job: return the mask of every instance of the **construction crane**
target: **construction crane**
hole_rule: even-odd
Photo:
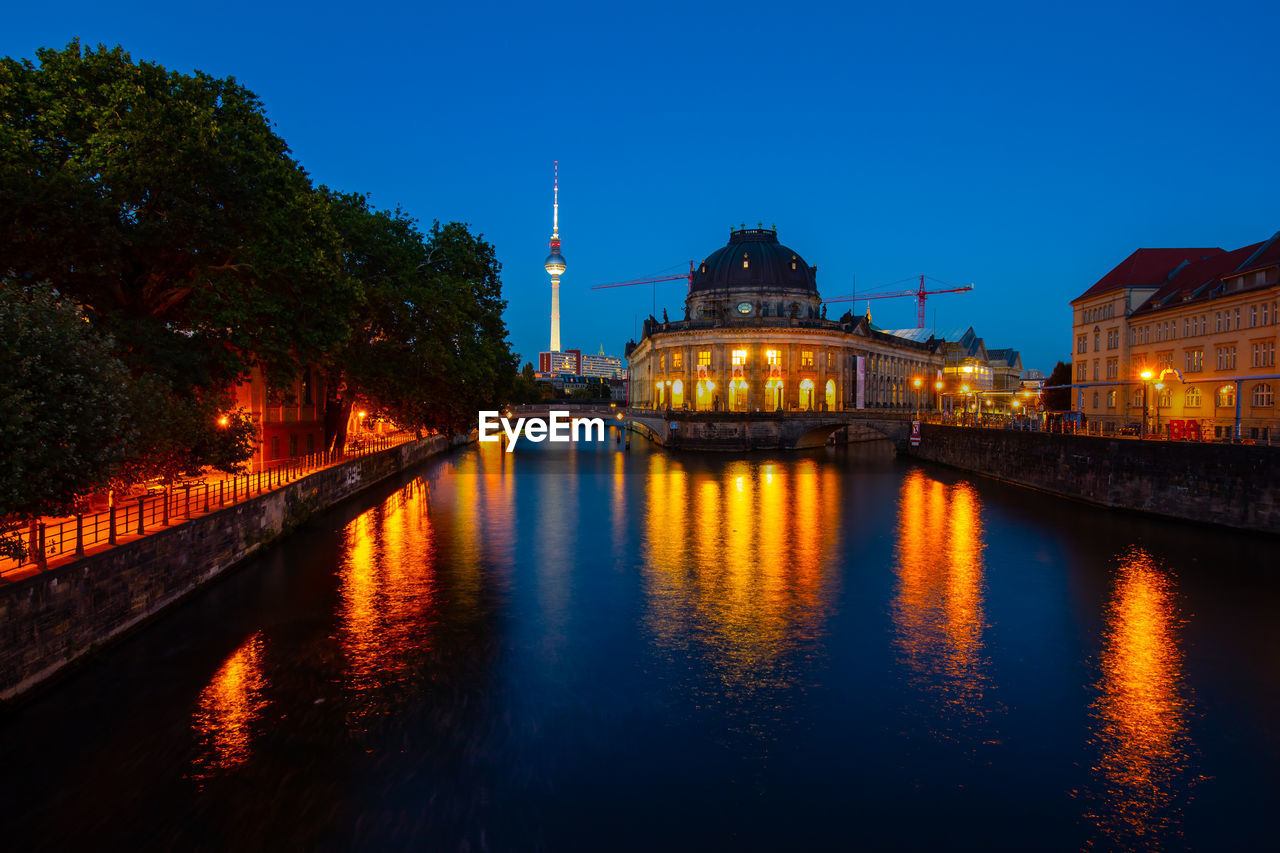
[[[963,286],[957,286],[920,274],[918,288],[889,291],[867,294],[854,294],[848,297],[840,297],[824,300],[824,303],[853,302],[860,300],[865,300],[895,298],[914,296],[917,300],[917,328],[925,328],[925,313],[926,297],[930,295],[966,292],[974,289],[974,283]],[[939,289],[926,289],[926,280],[947,286]],[[907,281],[912,279],[903,279],[895,284]]]
[[[694,268],[694,263],[691,259],[689,263],[689,273],[684,273],[635,279],[592,286],[592,290],[613,288],[649,284],[653,285],[653,309],[656,313],[656,283],[679,280],[686,280],[691,290]]]

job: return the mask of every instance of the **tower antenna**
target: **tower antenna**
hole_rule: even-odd
[[[548,256],[543,267],[551,277],[551,301],[550,352],[557,352],[561,351],[559,297],[559,280],[566,268],[565,261],[560,251],[561,244],[558,232],[558,160],[554,162],[553,195],[553,233],[550,240]]]

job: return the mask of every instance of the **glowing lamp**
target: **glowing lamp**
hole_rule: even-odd
[[[1140,375],[1143,380],[1150,380],[1153,375],[1152,371],[1148,370],[1144,370]]]
[[[224,427],[228,425],[229,419],[225,416],[221,416],[218,421],[219,426],[223,426]]]
[[[913,380],[913,384],[915,388],[919,389],[922,384],[922,380],[918,378]]]

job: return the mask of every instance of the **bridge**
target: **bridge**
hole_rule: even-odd
[[[806,411],[790,412],[698,412],[625,409],[627,428],[665,447],[690,449],[736,451],[763,449],[799,449],[824,446],[831,437],[839,444],[889,440],[900,448],[909,440],[912,413],[866,410],[827,412]]]

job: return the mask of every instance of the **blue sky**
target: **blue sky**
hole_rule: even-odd
[[[685,268],[723,245],[731,223],[777,224],[781,240],[819,268],[818,284],[826,296],[869,290],[920,272],[978,289],[929,300],[929,324],[974,326],[990,345],[1019,348],[1027,367],[1050,368],[1071,349],[1068,302],[1138,246],[1241,246],[1280,230],[1277,86],[1280,74],[1270,42],[1280,23],[1277,3],[875,4],[555,4],[207,4],[66,2],[18,5],[6,11],[0,53],[21,58],[71,40],[124,46],[134,56],[181,70],[234,76],[261,96],[277,129],[318,183],[370,194],[379,207],[403,206],[420,220],[467,221],[495,245],[501,260],[512,344],[528,360],[548,344],[549,283],[542,266],[551,229],[551,161],[561,161],[561,233],[568,269],[561,283],[564,345],[618,352],[650,309],[650,287],[591,292],[589,285]],[[915,325],[913,299],[873,302],[874,321],[888,327]],[[685,288],[678,282],[657,285],[658,309],[679,316]]]

